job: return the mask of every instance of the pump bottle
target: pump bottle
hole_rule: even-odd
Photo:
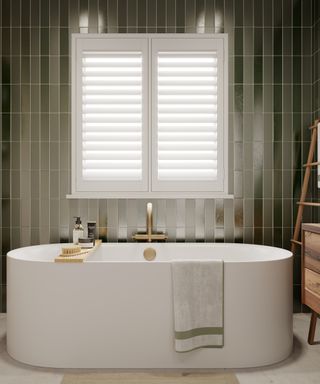
[[[75,220],[75,225],[73,231],[73,244],[78,244],[79,240],[79,238],[84,236],[84,232],[83,227],[81,222],[81,218],[76,216],[77,217],[73,217],[77,220]]]

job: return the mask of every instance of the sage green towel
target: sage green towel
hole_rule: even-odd
[[[174,316],[175,350],[178,352],[187,352],[199,348],[222,347],[224,334],[223,323],[223,287],[224,283],[223,274],[223,260],[213,260],[211,261],[173,261],[172,266],[173,290]]]

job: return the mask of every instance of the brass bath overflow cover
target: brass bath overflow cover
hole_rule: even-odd
[[[155,259],[156,255],[156,253],[155,249],[151,248],[146,248],[143,253],[144,257],[147,261],[151,261]]]

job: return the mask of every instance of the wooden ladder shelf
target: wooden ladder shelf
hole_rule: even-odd
[[[306,206],[315,206],[320,207],[320,202],[307,202],[306,199],[307,192],[311,173],[311,168],[320,164],[318,161],[313,161],[317,142],[317,135],[318,123],[320,123],[320,119],[315,120],[314,124],[308,128],[311,130],[311,139],[308,156],[307,163],[303,165],[305,172],[301,191],[300,200],[297,204],[299,205],[296,220],[293,237],[291,240],[291,252],[294,254],[297,246],[301,246],[303,242],[299,241],[304,208]],[[314,344],[314,337],[317,319],[317,314],[314,310],[312,312],[310,323],[309,333],[308,340],[309,344]]]

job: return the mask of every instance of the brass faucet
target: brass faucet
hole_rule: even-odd
[[[145,241],[150,242],[153,240],[165,240],[169,237],[164,233],[153,233],[152,230],[153,224],[152,207],[152,203],[147,203],[147,212],[146,229],[146,233],[137,233],[132,236],[132,239],[140,241]]]

